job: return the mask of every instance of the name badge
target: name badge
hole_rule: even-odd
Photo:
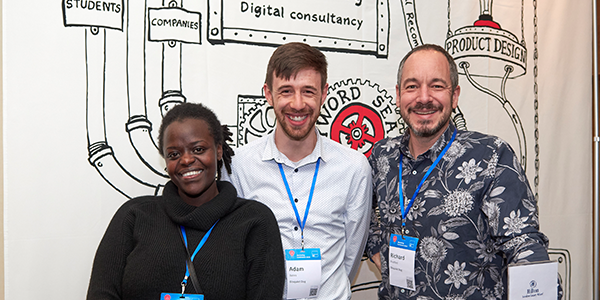
[[[173,293],[161,293],[161,297],[160,300],[204,300],[204,295],[194,294],[189,294]]]
[[[321,278],[321,254],[319,248],[305,249],[285,249],[286,263],[287,297],[287,299],[308,298],[317,297],[320,286]]]
[[[391,234],[389,253],[389,281],[391,285],[411,290],[415,290],[414,277],[415,253],[418,242],[418,238],[408,236],[404,236],[396,234]]]

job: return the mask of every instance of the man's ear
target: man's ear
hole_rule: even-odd
[[[399,107],[400,107],[400,88],[398,84],[396,86],[396,106]]]
[[[273,98],[272,93],[267,84],[266,82],[263,86],[263,89],[265,97],[270,106],[273,106]]]
[[[460,94],[460,86],[457,86],[452,96],[452,108],[455,109],[457,108],[459,96]]]
[[[328,87],[329,87],[328,83],[326,83],[322,91],[322,93],[320,107],[322,107],[327,97]]]

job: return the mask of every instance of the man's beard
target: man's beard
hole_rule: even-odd
[[[305,139],[310,134],[313,129],[316,122],[316,117],[314,117],[314,110],[310,109],[306,109],[309,111],[302,110],[304,111],[294,111],[291,113],[308,113],[307,117],[308,121],[308,128],[304,128],[305,124],[301,129],[295,129],[295,127],[290,125],[287,121],[286,113],[282,112],[281,114],[277,114],[277,121],[279,125],[286,135],[291,139],[297,141],[301,141]]]
[[[404,119],[410,130],[414,134],[418,137],[430,137],[434,136],[439,133],[439,131],[443,129],[449,121],[451,116],[452,110],[448,110],[447,112],[443,114],[437,123],[432,127],[425,126],[430,124],[433,121],[423,121],[419,124],[414,124],[411,120],[406,118],[401,114],[402,118]],[[414,110],[421,110],[423,109],[428,110],[432,110],[434,109],[439,111],[440,107],[434,105],[430,102],[425,104],[421,103],[417,103],[414,107],[408,109],[408,115]],[[416,125],[422,125],[419,130]],[[441,108],[443,111],[443,106]]]

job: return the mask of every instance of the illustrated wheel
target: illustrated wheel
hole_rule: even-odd
[[[382,120],[378,113],[370,107],[360,103],[354,103],[343,108],[333,121],[331,128],[331,139],[343,145],[347,145],[351,148],[360,151],[368,157],[370,156],[374,144],[378,141],[384,138],[384,129]]]

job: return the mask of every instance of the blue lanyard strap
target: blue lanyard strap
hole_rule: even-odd
[[[432,165],[431,165],[419,184],[407,206],[405,210],[404,203],[404,196],[402,186],[402,165],[403,155],[400,151],[399,168],[399,190],[400,206],[402,217],[402,226],[405,227],[406,219],[408,212],[412,206],[416,197],[420,191],[422,186],[428,177],[443,157],[455,139],[457,133],[457,129],[455,128],[452,136],[449,142],[439,155]]]
[[[320,158],[318,158],[316,165],[312,183],[309,196],[307,205],[305,210],[304,219],[301,221],[299,213],[294,201],[289,184],[288,183],[281,163],[278,164],[283,181],[285,185],[288,196],[294,210],[297,221],[300,226],[301,230],[302,245],[302,249],[304,249],[304,237],[303,232],[307,219],[314,192],[317,177],[320,164]]]
[[[219,220],[217,220],[208,231],[201,240],[200,242],[191,256],[191,260],[192,262],[196,255],[203,246],[207,240],[216,224],[217,224]],[[184,227],[180,226],[181,231],[186,249],[188,246],[186,232]],[[186,271],[184,279],[182,283],[183,284],[187,284],[187,278],[189,278],[189,268],[186,262]]]

